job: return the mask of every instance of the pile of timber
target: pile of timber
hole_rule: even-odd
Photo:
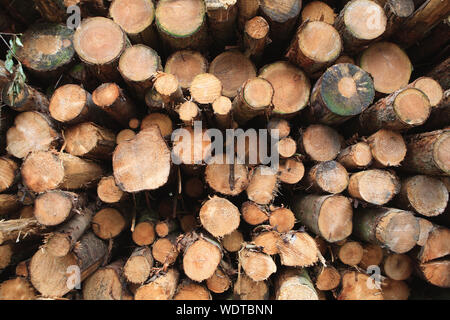
[[[406,299],[420,296],[427,286],[435,287],[439,298],[450,285],[450,118],[449,1],[436,0],[360,0],[340,1],[262,0],[78,0],[82,23],[75,29],[67,27],[66,1],[40,0],[1,0],[0,5],[0,30],[4,40],[21,31],[21,43],[14,55],[22,64],[28,79],[14,98],[11,94],[16,78],[0,60],[1,118],[0,135],[0,299],[108,299],[115,300],[288,299],[295,300]],[[223,163],[225,154],[211,154],[213,139],[206,129],[267,129],[270,137],[278,137],[276,148],[281,163],[275,171],[257,155],[258,145],[245,139],[238,163]],[[186,134],[176,141],[171,136],[180,127]],[[0,51],[4,58],[8,47]]]

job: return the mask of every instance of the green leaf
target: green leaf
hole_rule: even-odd
[[[7,59],[5,62],[5,67],[7,71],[8,69],[8,72],[12,74],[13,72],[14,63],[12,59]]]
[[[19,37],[16,36],[15,38],[15,42],[18,46],[23,47],[23,45]]]

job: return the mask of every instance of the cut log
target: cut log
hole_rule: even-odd
[[[289,47],[286,57],[293,63],[305,70],[308,75],[314,78],[316,74],[330,65],[340,56],[343,46],[341,38],[339,34],[333,26],[323,21],[309,21],[303,23],[298,29],[294,38]]]
[[[313,1],[306,4],[303,8],[301,12],[301,22],[312,21],[322,21],[329,24],[333,25],[336,17],[336,15],[334,11],[329,5],[324,2],[320,1]]]
[[[249,183],[248,170],[245,165],[237,163],[239,161],[234,161],[234,164],[227,164],[225,156],[218,155],[209,162],[205,169],[205,179],[208,184],[214,191],[226,195],[236,196],[242,192],[247,188]],[[230,178],[231,165],[234,167],[233,178]]]
[[[174,233],[164,238],[161,238],[155,241],[155,242],[152,246],[152,254],[155,260],[165,266],[167,265],[171,265],[175,263],[179,254],[177,247],[176,236]]]
[[[380,207],[381,208],[368,208],[359,210],[355,215],[354,222],[353,234],[362,240],[375,244],[381,245],[396,253],[404,253],[410,250],[415,246],[419,236],[419,224],[417,220],[411,212],[401,210],[397,209]]]
[[[155,228],[154,230],[155,225],[154,220],[147,216],[143,216],[136,225],[132,233],[132,239],[137,246],[142,246],[149,245],[153,243],[156,237]]]
[[[254,281],[244,273],[240,275],[234,284],[234,295],[240,300],[268,300],[269,296],[269,287],[266,281]]]
[[[261,224],[268,220],[269,218],[269,214],[264,207],[254,202],[250,201],[247,201],[242,204],[241,210],[242,214],[242,217],[248,224],[252,225],[256,225]]]
[[[286,269],[279,274],[276,280],[275,287],[275,300],[319,300],[318,295],[310,278],[307,271],[304,269]]]
[[[68,67],[75,57],[75,53],[73,41],[74,31],[64,25],[60,24],[41,23],[34,25],[25,32],[21,38],[24,47],[18,47],[16,55],[29,72],[37,79],[42,82],[48,82],[51,80],[57,80]]]
[[[295,184],[299,182],[303,178],[305,170],[303,163],[299,160],[294,157],[281,161],[279,167],[279,176],[280,182],[287,184]]]
[[[293,229],[296,221],[294,213],[289,209],[287,208],[276,208],[269,213],[269,222],[273,229],[278,232],[282,233],[287,232]]]
[[[381,287],[377,286],[376,279],[371,278],[369,275],[355,271],[347,271],[342,276],[342,288],[337,298],[339,300],[384,300],[382,293]]]
[[[103,240],[107,240],[112,239],[118,236],[125,228],[127,224],[127,220],[125,216],[121,212],[116,209],[112,208],[106,208],[99,211],[93,216],[92,221],[92,229],[96,236]]]
[[[0,245],[1,245],[8,241],[17,242],[25,240],[34,238],[41,235],[45,229],[44,227],[39,224],[35,218],[31,217],[29,218],[25,218],[4,220],[0,221]]]
[[[99,269],[84,282],[83,293],[83,299],[88,300],[122,300],[124,299],[123,295],[125,290],[125,283],[123,275],[123,270],[124,260],[120,259],[106,266]]]
[[[126,197],[126,193],[125,193],[119,188],[115,182],[114,176],[108,176],[100,179],[97,186],[97,194],[100,200],[106,203],[115,203],[119,202]]]
[[[238,12],[237,0],[205,0],[208,20],[209,31],[217,48],[223,48],[232,43],[235,37],[235,23],[237,18]]]
[[[170,157],[170,152],[157,126],[152,126],[141,131],[131,140],[123,142],[116,147],[112,157],[114,175],[116,182],[121,190],[128,192],[137,192],[143,190],[151,190],[159,188],[167,182],[170,171],[171,162]]]
[[[102,168],[93,162],[86,160],[64,153],[57,153],[49,151],[37,151],[29,154],[24,161],[21,170],[21,172],[24,184],[32,191],[38,193],[59,188],[70,190],[80,189],[89,185],[99,180],[103,173]]]
[[[183,268],[186,275],[191,279],[198,282],[208,279],[213,275],[222,258],[222,250],[219,243],[202,235],[198,235],[194,233],[185,235],[180,244],[183,252]]]
[[[215,237],[222,237],[232,232],[238,228],[240,221],[240,212],[236,206],[226,199],[215,196],[203,204],[200,210],[199,216],[203,227],[211,234]]]
[[[262,252],[271,255],[279,254],[279,250],[277,244],[280,239],[280,233],[273,231],[267,230],[266,226],[262,226],[259,228],[255,228],[252,238],[252,242],[257,246],[262,248]]]
[[[14,121],[14,125],[7,130],[6,137],[6,143],[7,141],[6,151],[15,157],[20,158],[25,158],[30,152],[37,151],[46,151],[58,145],[60,136],[58,132],[55,129],[50,118],[41,113],[31,111],[33,112],[23,112],[17,115]]]
[[[280,239],[277,244],[282,265],[286,266],[301,267],[308,267],[318,262],[320,253],[315,240],[305,232],[291,231],[281,235]]]
[[[424,246],[427,242],[429,235],[433,228],[433,223],[423,218],[421,218],[417,217],[419,224],[419,238],[417,242],[417,245],[420,246]]]
[[[345,264],[350,266],[354,266],[358,265],[361,261],[364,253],[364,250],[362,246],[359,242],[355,241],[344,241],[346,242],[342,245],[338,245],[337,249],[336,247],[336,252],[338,257],[341,262]]]
[[[204,1],[198,0],[163,0],[157,2],[156,13],[156,25],[162,40],[170,51],[189,48],[200,51],[205,50],[208,43],[207,36],[206,13],[206,7]]]
[[[143,246],[145,247],[139,247],[134,250],[126,262],[123,269],[123,273],[125,277],[129,282],[137,284],[142,284],[147,280],[150,275],[153,265],[154,261],[149,247]]]
[[[77,242],[91,225],[91,220],[93,215],[93,211],[89,208],[86,208],[79,213],[75,214],[75,216],[65,223],[57,228],[55,231],[46,236],[45,245],[44,247],[47,252],[56,257],[62,257],[68,254],[75,246]]]
[[[361,169],[365,168],[372,163],[372,155],[370,147],[366,142],[358,142],[342,150],[339,154],[336,160],[344,166],[347,170]]]
[[[11,188],[17,181],[18,170],[18,166],[16,162],[13,160],[7,157],[0,157],[0,192],[3,192]]]
[[[211,294],[208,289],[201,285],[195,283],[186,279],[178,285],[175,295],[174,294],[173,300],[193,300],[197,301],[206,300],[212,300]]]
[[[383,250],[380,245],[368,243],[364,243],[363,246],[363,255],[361,261],[360,260],[359,266],[366,270],[371,266],[380,266],[383,260]]]
[[[17,211],[21,208],[21,204],[17,195],[11,194],[0,194],[0,216],[8,215]]]
[[[61,297],[67,293],[94,272],[103,262],[107,253],[107,248],[106,244],[92,233],[87,233],[81,238],[79,243],[71,254],[61,257],[55,257],[43,250],[38,250],[31,260],[30,265],[30,278],[33,285],[42,295],[50,297]]]
[[[219,267],[210,278],[206,280],[206,283],[207,287],[211,292],[216,293],[223,293],[228,290],[231,286],[231,280],[229,276]]]
[[[158,45],[158,38],[156,30],[153,24],[155,16],[155,8],[152,0],[114,0],[109,7],[109,15],[124,31],[133,43],[142,43],[154,47]]]
[[[222,95],[222,83],[217,77],[212,74],[208,73],[202,73],[195,76],[191,83],[190,90],[191,97],[200,104],[210,104],[214,102],[218,98]]]
[[[290,38],[295,27],[301,10],[302,2],[298,0],[260,0],[260,10],[263,16],[269,22],[271,38],[274,42],[280,44],[286,41]]]
[[[239,0],[237,1],[238,9],[238,26],[240,30],[243,30],[246,22],[256,16],[258,12],[260,5],[260,1],[258,0]]]
[[[407,210],[411,210],[428,217],[436,216],[444,212],[449,199],[448,191],[444,183],[438,179],[422,175],[409,177],[402,181],[401,188],[397,202],[398,207]]]
[[[391,200],[400,190],[400,182],[397,176],[390,171],[377,169],[372,169],[358,172],[351,175],[349,180],[348,191],[351,197],[359,199],[372,204],[381,205],[385,204]]]
[[[279,138],[282,139],[289,136],[291,131],[291,125],[286,119],[278,118],[271,118],[267,124],[267,129],[272,136],[275,132],[276,132]],[[274,131],[277,130],[279,131]]]
[[[430,102],[426,94],[420,90],[413,88],[406,88],[397,91],[380,100],[361,114],[359,118],[359,123],[362,130],[367,133],[372,133],[380,129],[387,129],[399,131],[409,129],[415,126],[422,125],[429,117],[431,110]]]
[[[405,142],[402,136],[397,132],[385,129],[381,129],[366,139],[368,144],[369,144],[374,161],[374,165],[378,167],[399,166],[401,162],[402,162],[406,155],[406,147]]]
[[[384,300],[408,300],[408,298],[410,294],[410,289],[407,283],[403,281],[395,280],[387,278],[386,277],[381,284],[382,294],[384,298]]]
[[[246,22],[244,28],[244,40],[245,54],[253,58],[253,60],[260,61],[264,52],[265,47],[268,45],[271,40],[268,37],[270,28],[268,22],[264,18],[260,16],[256,16]]]
[[[420,249],[416,256],[418,260],[422,263],[426,263],[434,260],[442,258],[450,254],[450,229],[434,225],[430,231],[426,242]]]
[[[141,128],[141,131],[152,126],[156,125],[160,131],[162,136],[165,138],[170,137],[173,131],[173,125],[172,121],[168,115],[161,113],[150,113],[142,120],[140,130]]]
[[[309,112],[310,118],[321,123],[328,124],[339,124],[360,113],[367,109],[373,101],[375,94],[374,85],[372,79],[369,74],[362,69],[352,64],[346,63],[341,63],[332,66],[326,70],[316,83],[312,91]]]
[[[155,230],[158,236],[162,238],[167,236],[171,233],[172,233],[178,229],[178,224],[176,220],[170,219],[165,219],[167,220],[157,222],[155,226]]]
[[[44,113],[48,113],[49,102],[46,96],[38,90],[24,83],[20,88],[20,92],[17,93],[11,88],[16,84],[12,81],[11,81],[2,86],[3,90],[1,90],[1,97],[3,102],[12,109],[19,112],[30,111],[38,111]]]
[[[190,87],[193,79],[198,75],[207,72],[208,68],[208,62],[204,56],[200,53],[196,51],[186,50],[182,50],[174,53],[168,57],[165,65],[164,72],[175,75],[177,77],[179,84],[183,90],[183,91],[187,91]]]
[[[92,17],[83,20],[81,24],[76,30],[73,41],[75,50],[80,58],[87,66],[91,74],[103,83],[106,82],[116,82],[120,80],[120,76],[117,69],[119,57],[122,55],[127,45],[127,38],[125,33],[118,24],[112,20],[102,17]]]
[[[104,83],[95,89],[92,95],[92,99],[95,104],[96,105],[108,114],[116,121],[122,125],[122,127],[127,127],[132,120],[137,116],[137,109],[133,102],[130,99],[118,85],[114,83]],[[137,129],[138,125],[136,127],[131,129]]]
[[[244,83],[239,91],[238,95],[233,102],[233,119],[239,124],[244,124],[258,115],[264,115],[270,111],[274,94],[274,90],[270,82],[261,78],[253,78],[248,80]]]
[[[411,275],[413,271],[413,262],[411,258],[407,255],[403,254],[389,254],[384,260],[383,264],[383,268],[384,272],[390,279],[397,280],[404,280],[408,279]]]
[[[450,260],[443,260],[441,261],[435,261],[423,264],[419,266],[421,274],[425,279],[428,282],[436,286],[444,288],[450,288]]]
[[[283,116],[291,116],[306,107],[309,100],[311,85],[309,80],[302,70],[287,62],[283,61],[279,61],[265,66],[259,71],[259,76],[269,81],[272,85],[274,89],[273,104],[273,113]]]
[[[441,103],[444,98],[444,90],[438,82],[432,78],[428,77],[419,77],[419,78],[410,83],[408,86],[409,87],[415,88],[422,91],[428,98],[430,102],[430,107],[436,107]]]
[[[342,142],[342,138],[337,131],[330,127],[323,125],[313,125],[315,124],[309,126],[303,131],[300,145],[306,154],[314,161],[329,161],[335,159],[339,153],[341,149]]]
[[[386,29],[383,35],[383,39],[387,39],[393,35],[395,35],[399,29],[404,24],[408,17],[412,15],[414,11],[414,0],[387,0],[384,4],[384,10],[387,18]]]
[[[392,93],[408,84],[412,71],[412,65],[406,53],[395,44],[390,42],[376,42],[363,52],[359,59],[359,66],[373,77],[374,87],[377,92],[388,94]]]
[[[338,195],[327,195],[323,196],[313,195],[309,195],[304,197],[295,197],[293,203],[293,210],[300,222],[308,227],[313,232],[317,235],[322,237],[329,242],[335,242],[340,241],[348,237],[352,231],[352,220],[353,212],[350,200],[344,196]]]
[[[236,252],[240,250],[244,242],[243,235],[239,230],[235,230],[229,234],[224,236],[222,239],[221,243],[224,249],[229,252]]]
[[[179,272],[174,268],[170,268],[167,272],[158,274],[152,277],[147,284],[145,284],[137,289],[134,298],[136,300],[171,300],[176,290],[178,282],[179,276]]]
[[[156,51],[151,48],[141,44],[138,44],[126,49],[120,57],[118,69],[124,80],[137,96],[142,99],[147,91],[153,87],[153,78],[156,74],[156,72],[162,70],[161,60]]]
[[[407,154],[405,160],[403,161],[402,168],[407,171],[430,175],[450,175],[450,130],[446,129],[409,136],[405,138],[407,146]]]
[[[21,277],[17,277],[12,279],[4,281],[5,282],[0,283],[0,300],[36,300],[36,294],[34,289],[30,282],[26,279]]]
[[[34,205],[34,215],[39,223],[45,226],[53,226],[61,224],[70,218],[75,212],[79,212],[87,203],[87,199],[85,195],[80,195],[70,192],[58,190],[48,191],[41,194],[36,198]]]
[[[119,144],[124,141],[128,141],[132,139],[136,136],[136,134],[133,130],[129,129],[125,129],[121,131],[116,135],[116,144]]]
[[[383,7],[379,5],[376,1],[366,0],[352,0],[347,3],[336,19],[334,25],[341,35],[343,40],[346,52],[353,54],[359,52],[362,48],[382,35],[386,31],[387,19]]]
[[[343,192],[347,187],[349,182],[349,178],[347,170],[338,162],[334,161],[325,161],[317,164],[310,169],[307,179],[308,191],[312,191],[330,193],[334,194]]]
[[[278,182],[277,173],[269,167],[263,166],[258,166],[251,174],[250,182],[246,190],[247,195],[250,200],[260,205],[267,205],[272,202],[275,197],[278,190],[279,183]]]
[[[277,271],[277,268],[275,263],[270,255],[247,248],[242,249],[244,250],[239,251],[239,262],[243,269],[246,275],[255,281],[263,281],[268,279],[271,275]]]
[[[332,266],[328,266],[326,267],[318,267],[320,268],[316,278],[315,285],[319,290],[324,291],[333,290],[337,288],[339,286],[341,279],[340,273]]]
[[[231,100],[227,97],[221,96],[214,101],[212,105],[212,110],[214,114],[214,118],[217,125],[219,129],[224,130],[231,128],[233,126],[232,111],[232,104]]]
[[[172,74],[160,72],[153,77],[155,78],[154,85],[154,90],[158,93],[161,98],[162,102],[165,107],[173,108],[174,104],[182,103],[183,99],[183,93],[176,76]]]
[[[116,138],[113,132],[105,128],[99,126],[91,122],[84,122],[71,127],[66,130],[64,135],[65,139],[65,150],[70,154],[76,156],[92,159],[106,160],[110,159],[116,145]]]
[[[197,104],[191,101],[185,101],[185,102],[179,105],[175,108],[176,113],[177,112],[180,119],[184,124],[186,126],[191,126],[195,123],[193,122],[201,119],[201,110],[199,109]]]

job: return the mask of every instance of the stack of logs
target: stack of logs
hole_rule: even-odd
[[[1,113],[0,202],[0,299],[290,299],[409,299],[431,287],[437,290],[450,287],[450,209],[448,205],[450,182],[450,61],[448,57],[450,2],[438,0],[356,0],[345,1],[257,0],[77,0],[82,22],[76,29],[67,27],[66,1],[34,0],[34,7],[25,0],[1,0],[0,25],[4,40],[20,31],[22,44],[14,54],[23,66],[28,79],[17,96],[11,96],[14,77],[0,62]],[[281,161],[276,171],[257,155],[258,146],[236,130],[246,150],[234,164],[223,163],[225,154],[210,152],[217,141],[208,134],[210,129],[267,129],[270,136],[279,138],[276,147]],[[183,127],[184,137],[173,140],[172,133]]]

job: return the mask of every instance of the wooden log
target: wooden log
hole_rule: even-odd
[[[450,240],[450,229],[443,227],[434,225],[431,229],[424,245],[420,248],[415,257],[420,263],[425,263],[442,258],[450,253],[449,238]]]
[[[381,289],[374,282],[374,280],[369,277],[369,275],[355,271],[347,271],[342,276],[342,288],[337,297],[338,300],[384,300]],[[370,282],[370,286],[366,285]]]
[[[277,176],[277,172],[268,167],[264,166],[258,166],[253,171],[250,178],[250,182],[246,190],[248,199],[260,205],[267,205],[273,201],[278,190],[279,185]]]
[[[368,208],[359,210],[355,215],[353,233],[355,235],[362,240],[372,243],[382,245],[396,253],[404,253],[412,249],[416,244],[419,234],[419,225],[417,220],[411,212],[390,208],[378,207],[380,208]]]
[[[106,160],[110,159],[116,145],[116,138],[113,132],[105,128],[99,126],[91,122],[84,122],[69,128],[65,131],[65,149],[69,154],[90,159]]]
[[[381,36],[386,31],[387,19],[383,7],[379,5],[376,1],[366,0],[352,0],[347,3],[336,19],[334,25],[341,35],[343,40],[346,52],[353,54],[359,52],[362,48]]]
[[[129,129],[123,129],[125,130],[121,130],[116,136],[116,144],[119,144],[124,141],[128,141],[132,139],[136,136],[136,134],[133,130]]]
[[[335,242],[340,241],[348,237],[352,231],[352,224],[353,210],[349,199],[340,195],[326,195],[322,196],[316,195],[309,195],[302,197],[298,196],[294,198],[293,205],[293,210],[297,219],[317,235],[322,237],[329,242]]]
[[[416,175],[405,179],[402,181],[399,195],[396,204],[402,209],[414,211],[422,215],[429,217],[436,216],[444,212],[448,202],[449,195],[446,187],[444,183],[438,179],[423,175]]]
[[[120,57],[118,67],[118,69],[122,77],[136,96],[142,99],[147,91],[153,87],[154,81],[154,77],[158,71],[162,70],[161,60],[157,52],[151,48],[141,44],[137,44],[126,49]]]
[[[156,11],[156,18],[155,22],[161,37],[169,51],[173,51],[188,48],[201,51],[206,49],[208,42],[207,36],[206,13],[206,7],[204,1],[198,0],[163,0],[157,2]]]
[[[178,225],[177,220],[171,219],[167,219],[162,221],[157,222],[155,226],[155,230],[158,236],[162,238],[167,236],[177,230],[179,226]]]
[[[214,273],[222,258],[222,249],[219,243],[200,234],[191,233],[184,236],[179,245],[183,254],[183,268],[186,275],[191,279],[199,282],[210,278]],[[203,263],[199,265],[198,261],[202,261]]]
[[[399,166],[401,162],[402,162],[406,155],[406,146],[403,137],[398,133],[394,131],[383,129],[381,129],[366,139],[368,144],[369,144],[374,161],[374,165],[378,167]]]
[[[212,292],[215,293],[223,293],[225,292],[231,287],[232,283],[230,278],[227,273],[222,270],[222,268],[218,267],[212,276],[208,279],[206,281],[207,288]]]
[[[21,204],[17,195],[11,194],[0,194],[0,216],[4,216],[15,212],[21,208]]]
[[[227,45],[231,44],[235,37],[235,23],[237,18],[238,12],[237,0],[205,0],[209,31],[213,39],[215,46],[222,49]]]
[[[257,15],[260,5],[260,1],[258,0],[239,0],[237,1],[238,9],[238,24],[239,30],[243,30],[245,27],[245,23]]]
[[[211,152],[212,145],[211,138],[208,133],[205,129],[201,130],[196,129],[196,130],[190,127],[184,127],[185,131],[182,132],[180,136],[175,135],[172,151],[173,161],[178,163],[190,166],[195,165],[200,165],[204,163],[209,159]],[[197,141],[201,141],[201,143],[196,143]]]
[[[229,234],[224,236],[222,239],[221,243],[224,249],[229,252],[236,252],[240,250],[244,242],[243,235],[239,230],[235,230]]]
[[[96,236],[103,240],[107,240],[112,239],[118,236],[125,228],[128,222],[127,217],[118,210],[113,208],[104,208],[93,215],[92,220],[92,229]]]
[[[320,253],[315,240],[305,232],[291,231],[290,232],[282,234],[277,244],[279,252],[281,264],[285,266],[302,267],[308,267],[318,262]]]
[[[78,189],[89,186],[93,183],[99,180],[103,173],[102,167],[93,162],[86,160],[64,153],[58,153],[50,151],[37,151],[29,154],[25,159],[22,166],[21,171],[23,182],[31,191],[38,193],[59,188],[70,190]]]
[[[372,163],[372,155],[370,147],[366,142],[358,142],[342,150],[339,154],[336,160],[343,165],[346,169],[350,170],[357,169],[362,169],[368,166]]]
[[[354,266],[358,265],[361,261],[364,253],[364,250],[360,242],[355,241],[345,241],[342,245],[338,244],[335,250],[337,256],[341,262],[345,264],[350,266]]]
[[[449,151],[450,139],[450,130],[446,129],[409,136],[406,137],[407,154],[401,168],[407,171],[431,175],[450,175],[450,155]]]
[[[249,175],[247,167],[237,161],[233,164],[227,164],[225,156],[218,155],[209,162],[205,169],[205,180],[214,191],[226,195],[235,196],[246,190],[249,184]],[[233,176],[231,177],[231,167],[233,165]]]
[[[282,116],[292,116],[301,110],[305,108],[309,100],[311,85],[309,80],[302,70],[287,62],[283,61],[279,61],[262,67],[259,72],[259,77],[266,79],[272,84],[274,91],[273,102],[273,113]]]
[[[322,21],[309,21],[303,23],[297,30],[293,40],[291,43],[286,56],[290,61],[303,69],[309,76],[314,77],[322,70],[331,65],[340,55],[343,48],[341,37],[335,28],[331,25]]]
[[[212,300],[211,294],[209,290],[202,285],[193,282],[185,278],[178,286],[175,294],[172,300],[193,300],[197,301],[206,300]]]
[[[404,254],[390,254],[386,256],[383,262],[383,269],[384,273],[391,279],[396,280],[405,280],[409,278],[412,274],[413,270],[413,261],[408,255]]]
[[[269,216],[269,214],[264,207],[254,202],[250,201],[247,201],[242,204],[241,210],[242,214],[242,218],[249,224],[252,225],[256,225],[261,224],[268,220]]]
[[[122,55],[127,45],[127,38],[125,33],[118,24],[111,20],[103,17],[92,17],[83,20],[77,29],[74,35],[74,47],[81,61],[85,63],[89,70],[92,76],[96,77],[101,83],[110,82],[115,82],[120,81],[120,76],[117,69],[119,57]]]
[[[171,119],[167,114],[159,113],[150,113],[142,120],[140,130],[141,128],[141,131],[152,126],[156,125],[160,131],[162,136],[165,138],[170,137],[173,131],[173,124]]]
[[[392,36],[397,34],[397,32],[403,25],[407,19],[409,17],[413,14],[414,10],[414,0],[387,0],[384,4],[384,10],[387,18],[386,29],[383,35],[383,39],[387,39]]]
[[[368,271],[369,266],[380,266],[383,260],[384,254],[383,255],[383,250],[380,245],[368,243],[363,243],[363,255],[361,260],[359,264],[359,266]]]
[[[170,156],[170,152],[159,130],[155,125],[140,131],[132,140],[122,142],[117,146],[113,154],[113,169],[116,182],[121,190],[128,192],[135,192],[143,190],[152,190],[158,188],[166,183],[169,175],[171,163]]]
[[[208,68],[208,62],[204,56],[200,52],[189,50],[181,50],[177,51],[168,57],[164,68],[164,72],[175,75],[177,77],[179,84],[184,91],[188,90],[191,84],[193,79],[198,75],[207,72]]]
[[[273,96],[274,96],[274,90],[270,82],[261,78],[251,78],[244,83],[240,89],[237,96],[233,101],[233,119],[239,124],[244,124],[258,115],[263,115],[269,113],[271,109]]]
[[[265,47],[272,41],[268,38],[269,32],[269,24],[264,18],[260,16],[256,16],[246,22],[244,26],[244,39],[245,55],[252,57],[255,61],[259,62],[263,55]]]
[[[344,63],[348,63],[351,64],[356,65],[355,60],[351,57],[347,55],[343,54],[336,60],[334,64]]]
[[[10,241],[17,242],[29,239],[33,239],[37,236],[40,236],[45,229],[42,225],[39,224],[35,218],[31,217],[29,218],[25,218],[4,220],[0,221],[0,246],[6,242]]]
[[[105,176],[107,177],[102,177],[98,183],[97,188],[97,194],[100,200],[106,203],[117,203],[126,198],[126,194],[118,187],[115,181],[114,176]]]
[[[381,129],[386,129],[399,131],[406,130],[424,123],[428,118],[430,114],[431,108],[430,102],[425,93],[418,89],[412,88],[406,88],[397,91],[378,101],[362,113],[359,117],[359,124],[363,132],[367,133],[371,133]]]
[[[419,7],[409,17],[402,25],[400,30],[396,34],[395,38],[398,42],[402,43],[404,47],[407,47],[422,39],[427,33],[429,31],[450,13],[450,7],[448,3],[440,1],[427,0]]]
[[[221,96],[214,101],[212,105],[212,109],[215,122],[219,129],[224,130],[231,128],[233,125],[232,108],[232,104],[231,100],[227,97]]]
[[[424,246],[427,242],[429,235],[434,226],[433,227],[433,223],[423,218],[421,218],[417,217],[419,224],[419,238],[417,242],[417,245],[420,246]]]
[[[325,161],[317,164],[312,167],[309,172],[307,178],[308,191],[315,192],[313,191],[320,192],[330,193],[334,194],[343,192],[347,188],[349,181],[349,176],[347,171],[339,162],[333,161]]]
[[[26,279],[21,277],[15,277],[15,278],[7,280],[1,283],[0,284],[0,300],[36,300],[36,294],[34,289],[30,282]]]
[[[277,271],[276,265],[271,256],[253,249],[247,248],[243,248],[239,253],[239,262],[243,270],[248,277],[255,281],[263,281],[268,279],[271,275]]]
[[[361,171],[351,175],[349,180],[348,191],[351,197],[373,204],[380,205],[386,204],[388,202],[400,191],[400,181],[396,175],[389,171],[378,169],[372,169],[370,170]]]
[[[301,20],[303,23],[307,21],[322,21],[331,25],[333,25],[336,17],[334,10],[327,3],[320,1],[313,1],[306,4],[303,8],[301,12]]]
[[[155,16],[155,9],[153,1],[149,0],[134,0],[130,1],[118,0],[113,0],[109,8],[109,15],[124,31],[133,43],[142,43],[154,48],[156,48],[158,44],[158,37],[156,29],[153,23]]]
[[[154,261],[149,247],[145,246],[143,247],[139,247],[134,250],[126,262],[123,269],[123,273],[125,277],[129,282],[137,284],[142,284],[147,280],[150,275],[153,265]]]
[[[174,105],[183,102],[183,93],[176,76],[171,74],[160,72],[155,75],[154,90],[158,93],[161,98],[164,107],[169,108],[173,108]]]
[[[336,289],[339,285],[341,280],[341,276],[337,269],[330,265],[329,266],[323,267],[318,267],[320,268],[318,273],[316,277],[315,285],[319,290],[323,291],[327,291]]]
[[[233,291],[234,295],[240,300],[268,300],[269,296],[269,287],[266,281],[254,281],[244,273],[239,276],[235,282],[233,287]]]
[[[305,170],[303,163],[299,160],[294,157],[287,159],[281,161],[279,167],[279,178],[280,182],[287,184],[295,184],[299,182],[304,176]]]
[[[215,237],[221,237],[231,233],[238,228],[240,221],[240,212],[236,206],[226,199],[215,196],[203,204],[200,210],[199,215],[202,226],[212,235]]]
[[[80,239],[80,243],[76,247],[71,253],[63,257],[55,257],[43,250],[38,250],[32,258],[30,264],[30,278],[33,285],[42,295],[52,297],[61,297],[67,293],[73,288],[90,275],[102,264],[107,254],[107,247],[105,243],[90,232],[86,234]],[[77,272],[76,267],[79,268]]]
[[[152,248],[152,254],[155,260],[160,263],[164,266],[171,265],[175,263],[179,254],[177,247],[177,234],[171,234],[166,237],[160,238],[153,243]]]
[[[315,84],[312,91],[309,112],[310,119],[326,124],[339,124],[360,113],[367,109],[373,101],[375,94],[374,85],[372,79],[369,74],[362,69],[352,64],[344,63],[340,64],[336,64],[327,69]]]
[[[410,289],[408,285],[405,281],[395,280],[389,278],[385,278],[381,284],[382,289],[382,293],[384,300],[408,300],[408,298],[410,294]]]
[[[441,103],[444,98],[444,92],[441,86],[437,81],[432,78],[428,77],[419,77],[408,85],[408,87],[415,88],[422,91],[428,98],[430,102],[431,109],[433,109]]]
[[[132,238],[133,242],[139,246],[143,246],[152,244],[156,237],[155,228],[155,224],[152,218],[148,216],[142,216],[139,220],[134,229],[132,233]]]
[[[17,163],[13,160],[7,157],[0,157],[0,192],[3,192],[11,188],[17,181],[18,167]]]
[[[39,195],[36,199],[34,205],[34,216],[41,225],[48,226],[53,226],[61,224],[67,220],[77,212],[81,211],[83,207],[87,204],[87,199],[85,195],[78,195],[76,193],[58,190],[51,191],[47,191]]]
[[[62,257],[68,254],[75,246],[78,241],[89,227],[90,227],[93,214],[93,211],[89,208],[87,208],[74,215],[74,217],[69,220],[48,235],[46,237],[45,243],[44,247],[47,252],[56,257]]]
[[[450,58],[447,58],[436,66],[430,71],[429,71],[427,75],[432,78],[436,80],[442,87],[445,91],[446,90],[450,89],[450,80],[445,76],[447,73],[450,66]]]
[[[330,127],[324,125],[314,124],[307,127],[303,132],[301,137],[300,146],[309,157],[314,161],[327,161],[334,160],[340,152],[342,143],[342,138],[337,131]]]
[[[269,22],[271,38],[275,43],[282,43],[290,39],[295,27],[301,10],[302,2],[298,0],[260,0],[260,11],[263,17]]]
[[[290,209],[281,207],[282,208],[273,208],[269,214],[269,223],[275,231],[282,233],[287,232],[293,229],[294,227],[295,222],[296,222],[294,213],[290,210]]]
[[[280,240],[280,232],[268,230],[267,226],[262,226],[260,227],[256,227],[253,231],[252,237],[252,241],[257,247],[261,247],[263,252],[267,254],[272,255],[279,254],[279,250],[277,244]]]
[[[313,283],[310,278],[306,269],[286,269],[281,272],[277,277],[275,285],[275,300],[319,300],[319,298]]]
[[[208,73],[204,73],[196,75],[191,83],[190,90],[191,97],[200,104],[209,104],[214,102],[218,98],[222,95],[222,84],[220,80],[212,74]]]
[[[14,81],[8,81],[2,86],[1,97],[3,102],[12,109],[19,112],[30,111],[38,111],[44,113],[48,113],[49,102],[46,96],[38,90],[24,83],[20,88],[20,93],[15,94],[11,87],[15,85]]]
[[[32,26],[20,37],[24,47],[19,47],[17,51],[17,56],[25,67],[27,71],[39,81],[45,83],[53,80],[57,80],[70,65],[75,57],[75,53],[73,39],[74,31],[62,24],[39,23]]]
[[[125,283],[123,273],[124,259],[119,259],[108,265],[100,268],[91,275],[83,284],[83,299],[88,300],[122,300]]]
[[[389,42],[376,42],[368,47],[361,55],[358,61],[359,66],[373,77],[375,91],[385,94],[390,94],[407,85],[409,82],[412,71],[412,65],[406,53],[396,44]]]
[[[238,91],[246,81],[255,77],[256,75],[256,69],[252,61],[239,51],[226,51],[214,58],[209,67],[209,73],[217,77],[221,82],[223,87],[222,94],[227,97],[234,98],[238,93]]]
[[[113,83],[104,83],[98,87],[94,90],[92,96],[92,100],[96,106],[97,106],[109,115],[116,121],[122,125],[123,128],[129,126],[130,121],[137,117],[137,108],[131,100],[117,84]]]
[[[137,289],[134,298],[136,300],[171,300],[176,291],[177,286],[179,277],[179,272],[174,268],[170,268],[164,273],[160,273],[152,277],[147,284],[145,284]]]

